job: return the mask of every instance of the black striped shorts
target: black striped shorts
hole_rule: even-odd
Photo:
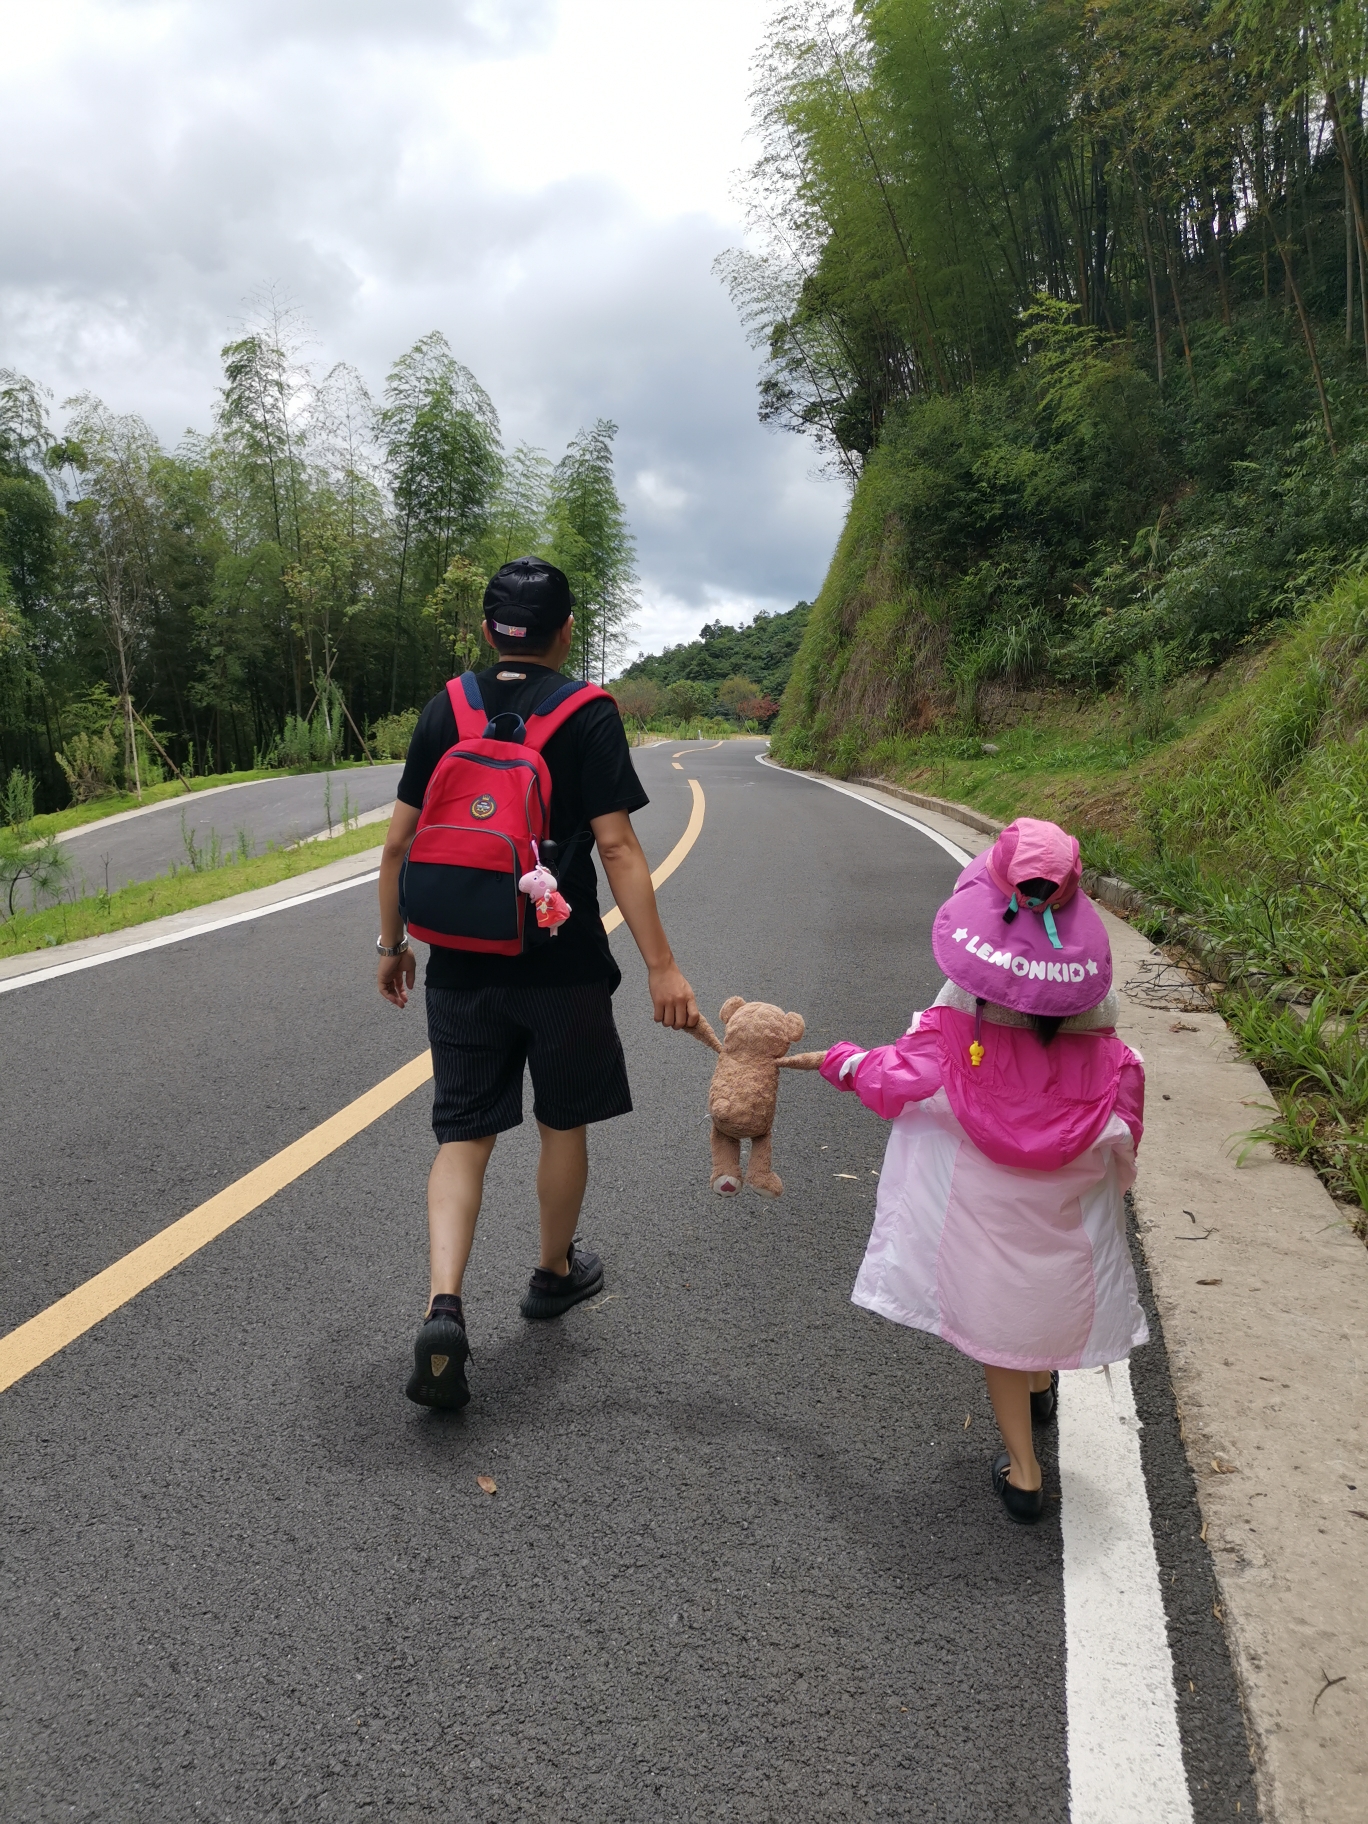
[[[621,1042],[614,1022],[609,983],[601,981],[586,984],[457,988],[426,987],[426,1007],[434,1075],[433,1129],[439,1143],[477,1139],[515,1127],[522,1122],[524,1065],[531,1069],[535,1118],[549,1128],[566,1130],[631,1112],[632,1103]]]

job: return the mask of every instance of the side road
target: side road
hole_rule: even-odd
[[[247,922],[253,917],[308,896],[334,890],[377,871],[382,851],[379,845],[263,888],[219,899],[177,914],[50,948],[25,953],[0,962],[0,993],[29,979],[45,979],[96,963],[103,956],[157,948],[177,942],[195,931],[232,922]]]
[[[1123,1035],[1147,1060],[1146,1134],[1134,1201],[1171,1363],[1185,1442],[1221,1590],[1224,1619],[1241,1682],[1265,1817],[1272,1824],[1362,1824],[1368,1780],[1368,1254],[1311,1168],[1282,1163],[1261,1145],[1238,1162],[1241,1134],[1257,1124],[1269,1091],[1214,1012],[1158,1006],[1151,984],[1166,959],[1141,934],[1101,907],[1109,931],[1123,1007]],[[892,788],[843,784],[841,789],[907,812],[977,854],[1001,825],[964,807]]]

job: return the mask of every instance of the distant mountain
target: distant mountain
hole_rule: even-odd
[[[760,612],[748,626],[734,627],[718,622],[703,626],[698,640],[666,649],[662,654],[641,655],[620,674],[624,678],[649,680],[663,688],[686,679],[716,685],[733,676],[746,676],[777,702],[782,696],[811,610],[809,603],[801,602],[790,611],[772,615]]]

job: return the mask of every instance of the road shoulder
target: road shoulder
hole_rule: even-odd
[[[1098,906],[1108,930],[1123,1007],[1122,1034],[1146,1059],[1146,1131],[1135,1194],[1138,1223],[1170,1360],[1182,1432],[1220,1591],[1220,1608],[1242,1692],[1264,1814],[1270,1824],[1360,1824],[1368,1781],[1368,1518],[1368,1401],[1368,1255],[1312,1169],[1279,1161],[1262,1145],[1241,1155],[1240,1135],[1258,1124],[1270,1094],[1217,1013],[1155,1007],[1125,994],[1125,984],[1164,957],[1125,920]],[[843,789],[913,815],[972,854],[984,849],[998,824],[918,794],[860,782]]]

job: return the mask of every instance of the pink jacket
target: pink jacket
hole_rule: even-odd
[[[866,1106],[888,1121],[896,1118],[909,1103],[926,1101],[943,1087],[955,1116],[974,1144],[995,1164],[1044,1171],[1057,1170],[1078,1158],[1098,1141],[1114,1111],[1125,1121],[1137,1149],[1143,1132],[1144,1073],[1140,1059],[1110,1029],[1060,1034],[1045,1048],[1030,1029],[983,1023],[984,1060],[975,1068],[968,1058],[975,1020],[953,1008],[938,1005],[919,1014],[912,1029],[893,1044],[871,1050],[842,1079],[841,1069],[861,1048],[845,1041],[829,1049],[820,1073],[836,1087],[855,1091]]]
[[[871,1235],[852,1296],[856,1303],[894,1321],[938,1335],[975,1361],[1021,1370],[1092,1367],[1119,1360],[1148,1336],[1127,1244],[1124,1195],[1135,1174],[1135,1149],[1142,1127],[1143,1068],[1111,1028],[1060,1034],[1045,1048],[1030,1029],[983,1023],[981,1065],[970,1063],[974,1017],[944,1005],[925,1010],[897,1043],[864,1054],[848,1043],[829,1050],[821,1072],[892,1123]]]

